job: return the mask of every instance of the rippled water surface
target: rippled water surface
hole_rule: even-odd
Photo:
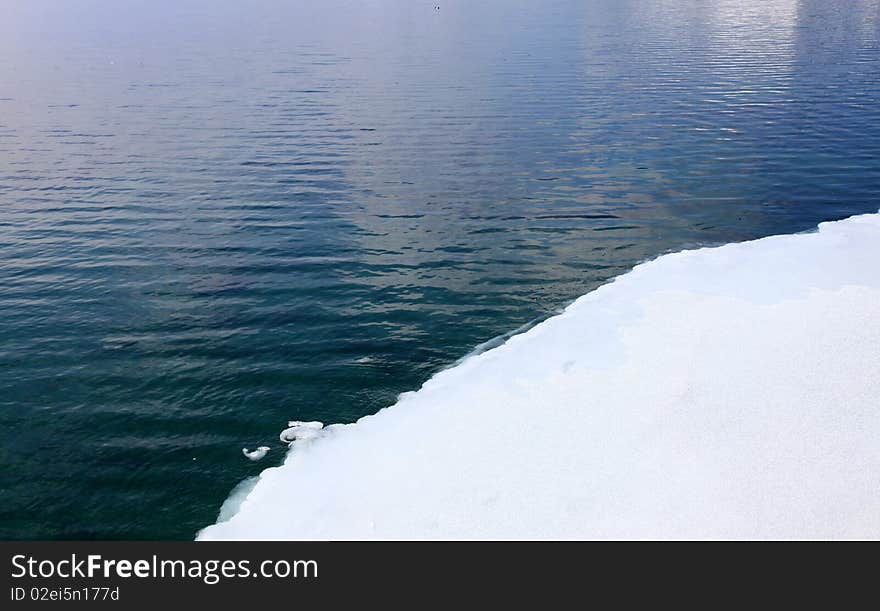
[[[337,0],[174,1],[0,0],[0,471],[0,536],[27,538],[188,538],[212,520],[232,486],[284,457],[276,435],[289,418],[349,422],[385,406],[482,342],[545,316],[643,259],[671,250],[809,229],[818,222],[880,208],[880,1],[616,0],[485,1]],[[274,448],[259,465],[244,460],[239,449],[266,443]]]

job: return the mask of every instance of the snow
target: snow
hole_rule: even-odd
[[[560,314],[435,376],[416,392],[403,394],[396,404],[353,424],[326,426],[319,438],[295,443],[282,466],[265,470],[231,518],[201,531],[200,539],[728,538],[880,538],[880,213],[820,224],[818,231],[675,253],[650,261],[575,301]]]

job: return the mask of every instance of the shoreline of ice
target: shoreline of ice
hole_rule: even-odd
[[[282,466],[265,470],[231,517],[200,532],[199,539],[694,538],[880,538],[880,304],[880,212],[819,225],[818,231],[667,254],[641,265],[575,301],[563,311],[503,343],[436,374],[417,391],[403,394],[396,404],[354,424],[328,426],[321,438],[293,450]]]

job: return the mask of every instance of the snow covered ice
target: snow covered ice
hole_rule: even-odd
[[[231,518],[201,531],[201,539],[492,538],[880,538],[880,214],[821,224],[818,231],[670,254],[644,264],[577,300],[560,314],[490,350],[435,375],[419,391],[403,394],[395,405],[354,424],[329,426],[310,444],[295,444],[282,466],[265,470]]]

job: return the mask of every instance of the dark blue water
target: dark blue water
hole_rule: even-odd
[[[284,456],[276,435],[289,418],[349,422],[385,406],[482,342],[546,315],[644,259],[671,250],[809,229],[818,222],[880,209],[880,2],[718,0],[450,1],[331,1],[279,0],[233,1],[0,0],[0,507],[0,538],[188,538],[211,521],[232,486]],[[265,443],[274,449],[259,465],[244,460],[239,448]]]

